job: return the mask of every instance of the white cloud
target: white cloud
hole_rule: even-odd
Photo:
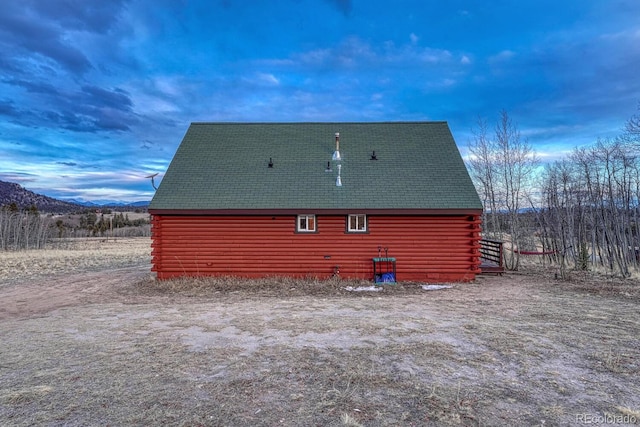
[[[162,99],[155,96],[149,95],[142,93],[133,95],[133,102],[137,110],[146,112],[165,113],[176,112],[180,111],[179,107],[175,104]]]
[[[517,54],[513,51],[509,50],[503,50],[497,54],[490,57],[489,58],[489,62],[491,63],[504,62],[511,60]]]
[[[411,32],[409,44],[397,45],[390,41],[377,45],[373,45],[356,37],[350,37],[333,47],[314,50],[293,54],[290,59],[278,59],[258,62],[264,65],[287,67],[294,65],[315,69],[336,68],[350,68],[395,65],[403,65],[414,66],[421,63],[436,64],[451,63],[455,56],[448,50],[417,46],[418,36]]]
[[[428,83],[427,86],[430,89],[440,89],[449,88],[455,86],[458,82],[454,79],[448,78],[444,78],[439,80],[433,81]]]
[[[633,29],[628,29],[623,31],[612,33],[605,33],[599,36],[602,39],[608,41],[632,41],[635,39],[640,39],[640,28]]]
[[[550,163],[568,158],[568,156],[574,151],[569,149],[561,150],[555,148],[551,148],[548,152],[543,148],[542,150],[538,150],[534,153],[542,165],[543,164]]]
[[[276,86],[280,85],[280,80],[272,74],[270,73],[258,73],[257,76],[257,82],[264,84],[268,86]]]
[[[331,56],[333,52],[329,49],[315,49],[310,51],[301,53],[301,54],[294,55],[295,63],[299,61],[310,65],[319,65],[325,63]],[[287,65],[291,63],[287,60],[283,60]]]
[[[157,89],[164,94],[172,96],[178,96],[181,92],[181,84],[178,78],[166,76],[158,76],[153,79],[153,83],[156,89]]]

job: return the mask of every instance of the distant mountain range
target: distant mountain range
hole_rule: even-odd
[[[34,205],[40,212],[55,213],[68,213],[91,208],[134,209],[139,208],[146,209],[149,203],[148,201],[143,201],[128,203],[119,201],[109,200],[86,201],[84,200],[61,200],[35,193],[27,189],[16,183],[0,181],[0,207],[9,205],[14,202],[19,209],[27,209]]]
[[[89,207],[115,207],[119,206],[134,207],[140,207],[145,208],[149,205],[150,201],[141,201],[133,202],[129,203],[115,200],[102,200],[88,201],[81,199],[69,199],[64,201],[74,204]]]

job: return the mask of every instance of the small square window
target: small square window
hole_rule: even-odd
[[[315,215],[298,215],[297,224],[297,232],[316,232],[316,222]]]
[[[348,215],[348,223],[347,232],[367,232],[366,215],[361,214]]]

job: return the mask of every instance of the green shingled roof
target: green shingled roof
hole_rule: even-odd
[[[387,122],[383,123],[192,123],[176,153],[150,205],[151,210],[190,210],[337,209],[356,210],[379,209],[482,209],[481,203],[446,122]],[[342,187],[336,187],[337,162],[331,160],[335,147],[335,132],[340,132],[341,173]],[[327,162],[331,162],[332,172],[326,172]],[[378,160],[370,160],[374,149]],[[273,168],[267,167],[272,158]]]

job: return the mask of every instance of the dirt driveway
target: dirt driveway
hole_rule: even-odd
[[[418,284],[403,284],[377,292],[347,292],[344,283],[282,280],[242,282],[226,279],[158,284],[152,281],[146,262],[98,271],[79,271],[0,283],[0,420],[6,425],[290,425],[294,426],[481,425],[558,425],[603,424],[634,425],[640,421],[640,325],[637,282],[608,283],[564,283],[554,280],[551,273],[528,273],[479,278],[474,284],[453,284],[451,288],[427,292]]]

